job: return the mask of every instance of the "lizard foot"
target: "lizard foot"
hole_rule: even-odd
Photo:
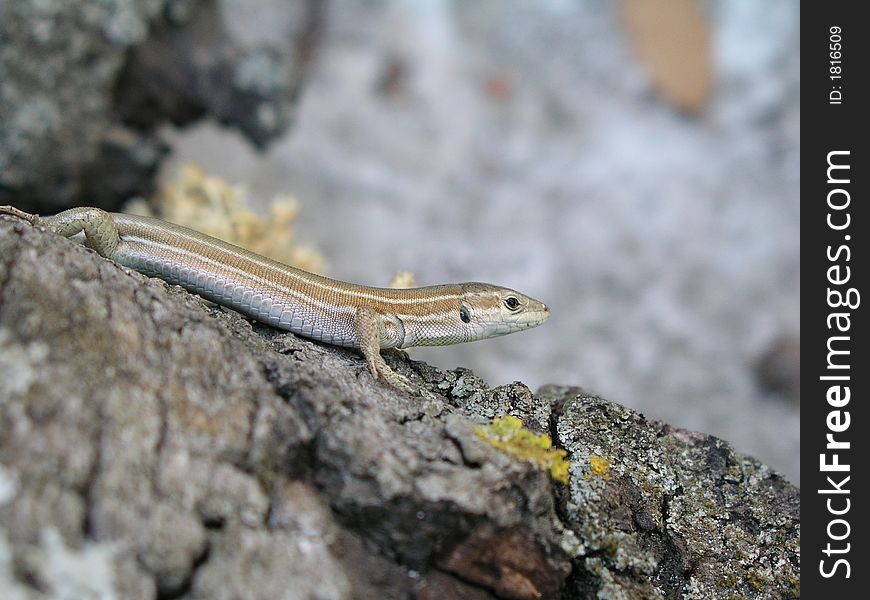
[[[379,378],[391,386],[408,393],[416,391],[415,386],[411,383],[410,379],[394,370],[388,365],[383,360],[378,365],[372,369],[374,378]]]

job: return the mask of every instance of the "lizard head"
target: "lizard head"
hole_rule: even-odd
[[[460,322],[464,325],[469,336],[467,341],[479,340],[508,334],[540,325],[548,319],[550,312],[548,307],[541,302],[511,289],[488,284],[472,282],[460,284],[460,299],[457,316]]]
[[[539,301],[511,289],[483,283],[472,282],[419,288],[426,290],[425,302],[414,301],[410,305],[412,310],[397,315],[403,331],[400,347],[405,348],[413,346],[440,346],[481,340],[504,335],[540,325],[549,317],[549,308]]]

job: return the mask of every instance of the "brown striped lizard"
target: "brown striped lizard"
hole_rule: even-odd
[[[179,225],[154,218],[107,212],[97,208],[79,207],[46,217],[29,214],[10,206],[0,206],[0,213],[13,215],[69,238],[84,232],[85,244],[104,257],[149,276],[155,276],[267,324],[320,342],[358,349],[365,358],[373,377],[405,391],[415,390],[408,378],[390,369],[379,352],[383,349],[447,345],[491,338],[538,326],[550,317],[547,305],[506,287],[474,282],[399,289],[372,287],[343,282],[295,268]]]

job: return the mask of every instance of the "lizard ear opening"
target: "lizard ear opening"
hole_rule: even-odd
[[[463,304],[460,308],[460,319],[465,323],[470,323],[471,317],[469,309]]]

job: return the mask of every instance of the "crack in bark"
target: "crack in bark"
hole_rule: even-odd
[[[82,493],[85,509],[81,528],[83,538],[96,540],[95,520],[96,502],[95,497],[97,484],[103,464],[103,445],[105,430],[105,409],[102,402],[97,410],[97,429],[94,442],[94,455]]]
[[[452,443],[459,453],[464,466],[474,469],[479,469],[482,467],[482,463],[469,459],[459,438],[448,432],[447,429],[443,429],[443,436]]]
[[[168,435],[169,425],[169,409],[166,401],[160,392],[156,392],[155,397],[157,402],[159,414],[160,424],[157,440],[154,447],[154,462],[150,479],[151,479],[152,494],[156,497],[162,496],[159,483],[161,467],[162,457]]]
[[[668,521],[670,517],[670,503],[673,499],[682,494],[682,488],[678,488],[673,497],[663,493],[661,506],[662,520],[662,527],[660,532],[652,532],[660,538],[664,546],[665,554],[656,571],[654,578],[668,599],[681,600],[684,596],[685,585],[690,579],[694,570],[683,567],[685,558],[682,550],[675,539],[668,530]],[[679,585],[674,576],[680,576],[683,585]]]
[[[255,437],[257,425],[261,414],[263,410],[263,404],[261,400],[258,396],[254,396],[251,400],[253,405],[248,414],[248,430],[246,435],[245,450],[244,454],[247,465],[245,470],[251,469],[253,471],[253,461],[252,456],[254,449]]]
[[[550,406],[550,413],[548,419],[548,431],[554,448],[560,448],[567,451],[569,460],[572,454],[564,446],[559,438],[558,429],[558,425],[568,398],[573,395],[573,388],[569,388]],[[574,531],[574,529],[567,524],[570,523],[570,516],[568,513],[567,503],[563,501],[564,497],[569,493],[567,487],[553,485],[552,488],[553,499],[556,516],[563,527],[567,530]],[[575,530],[575,534],[579,534]]]
[[[469,578],[437,566],[433,566],[430,572],[434,572],[439,573],[444,576],[457,581],[467,586],[485,593],[494,599],[499,598],[493,588],[482,584]]]
[[[107,314],[107,323],[114,323],[111,292],[104,294],[105,302],[104,302]],[[108,289],[105,285],[103,274],[103,265],[99,264],[97,267],[97,278],[102,289]]]
[[[158,591],[155,600],[175,600],[189,595],[193,588],[194,581],[197,573],[207,562],[211,553],[211,543],[206,541],[200,554],[194,560],[186,577],[177,588],[170,590],[160,590],[159,586],[159,582],[155,580],[155,586]]]

